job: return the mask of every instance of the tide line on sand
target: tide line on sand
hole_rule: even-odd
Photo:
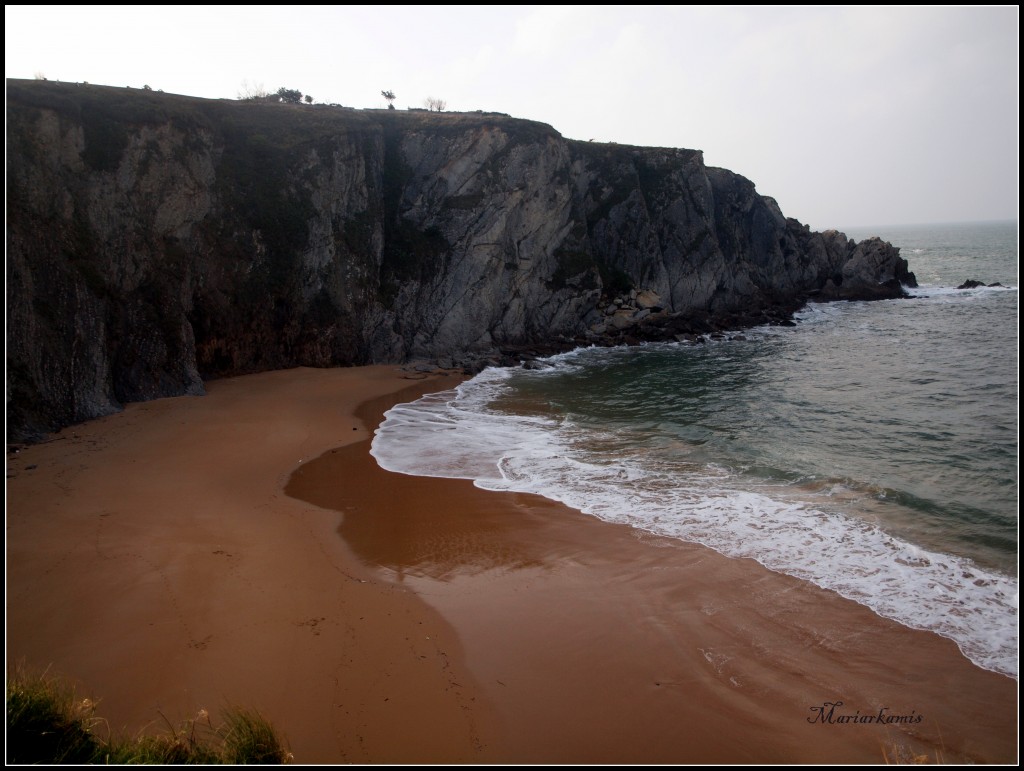
[[[882,746],[981,762],[1011,762],[1016,754],[1015,682],[971,666],[948,640],[901,627],[813,586],[698,547],[644,536],[533,496],[477,490],[466,480],[425,479],[383,472],[367,453],[371,430],[391,404],[455,385],[452,377],[432,376],[411,386],[393,366],[330,370],[294,369],[210,383],[207,394],[131,405],[123,413],[64,430],[55,440],[8,455],[8,659],[72,676],[101,704],[112,726],[134,732],[153,725],[161,713],[177,719],[226,703],[255,708],[280,730],[298,762],[880,762]],[[837,714],[923,715],[922,724],[814,723],[812,708],[840,702]]]

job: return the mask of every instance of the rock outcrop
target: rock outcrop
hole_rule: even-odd
[[[960,290],[979,288],[1000,288],[1004,286],[1001,283],[997,282],[986,285],[984,282],[976,280],[968,279],[956,288]]]
[[[548,125],[485,113],[427,113],[209,100],[80,84],[8,81],[7,413],[9,438],[25,438],[117,410],[128,401],[203,391],[203,379],[291,366],[326,366],[427,359],[498,361],[516,351],[587,344],[606,333],[656,337],[688,329],[779,320],[808,299],[898,298],[914,278],[894,247],[875,239],[856,244],[835,231],[815,233],[783,213],[737,173],[705,166],[700,151],[566,141]],[[607,312],[610,302],[624,295],[634,310]]]

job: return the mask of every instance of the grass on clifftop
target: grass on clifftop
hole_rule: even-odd
[[[96,704],[89,699],[79,699],[68,684],[52,676],[31,676],[18,671],[7,678],[7,704],[6,763],[14,764],[284,764],[291,758],[272,726],[255,711],[238,708],[227,709],[222,713],[223,723],[215,726],[206,710],[176,728],[168,722],[168,731],[156,736],[102,738],[101,733],[110,734],[105,719],[95,716]]]

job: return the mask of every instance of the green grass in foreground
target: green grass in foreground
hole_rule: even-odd
[[[222,714],[223,724],[215,726],[205,709],[177,729],[168,722],[169,731],[157,736],[102,738],[96,731],[107,723],[95,714],[95,703],[88,699],[78,699],[70,685],[52,676],[29,676],[19,671],[7,678],[7,727],[6,760],[8,764],[235,764],[283,764],[292,759],[272,726],[255,711],[237,708],[226,709]]]

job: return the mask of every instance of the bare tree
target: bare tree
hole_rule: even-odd
[[[440,112],[446,110],[446,101],[442,99],[432,97],[428,97],[423,103],[426,108],[431,111]]]
[[[243,80],[241,88],[238,93],[237,98],[243,101],[258,101],[265,100],[269,95],[262,83],[250,85],[247,80]]]
[[[396,96],[393,91],[387,90],[382,90],[381,94],[388,102],[388,109],[395,109],[393,103],[396,98]]]

